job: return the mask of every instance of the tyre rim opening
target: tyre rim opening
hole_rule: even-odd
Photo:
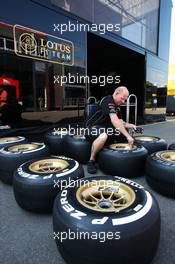
[[[69,166],[69,164],[66,160],[56,159],[46,159],[44,160],[40,160],[33,163],[29,166],[29,170],[35,173],[42,173],[40,174],[58,172],[65,169]]]
[[[22,144],[18,145],[12,146],[8,148],[8,151],[12,153],[17,153],[15,152],[21,153],[29,151],[34,150],[40,147],[39,145],[35,144]]]
[[[157,141],[158,141],[158,138],[157,137],[149,136],[137,136],[136,135],[135,140],[148,142]]]
[[[0,138],[0,144],[5,143],[11,142],[19,140],[19,138],[17,137],[7,137],[3,138]]]
[[[85,207],[95,211],[104,212],[118,212],[127,208],[134,202],[135,198],[135,193],[132,188],[127,185],[123,183],[115,182],[116,181],[98,180],[100,181],[90,182],[88,183],[83,186],[79,187],[76,194],[77,199],[81,205],[82,204]]]
[[[132,150],[137,149],[137,146],[135,145],[130,145],[126,143],[117,143],[109,145],[109,148],[113,150]]]
[[[172,162],[175,163],[175,151],[168,151],[164,152],[157,152],[156,155],[158,158],[164,161]]]

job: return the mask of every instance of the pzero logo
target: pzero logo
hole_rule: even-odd
[[[64,39],[60,38],[41,32],[25,27],[18,25],[14,25],[13,29],[14,43],[14,47],[16,55],[29,58],[61,64],[68,65],[73,65],[74,63],[74,46],[72,42]]]

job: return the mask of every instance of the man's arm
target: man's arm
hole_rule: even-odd
[[[129,123],[124,122],[124,127],[126,128],[130,128],[136,130],[136,125]]]
[[[110,119],[113,126],[123,134],[126,138],[128,142],[128,143],[132,145],[134,141],[134,140],[129,134],[125,128],[123,124],[123,121],[117,117],[119,116],[116,115],[116,113],[111,113],[110,115]]]

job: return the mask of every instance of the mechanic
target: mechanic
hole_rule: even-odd
[[[128,144],[133,145],[134,140],[129,134],[126,129],[130,128],[136,130],[136,126],[133,124],[123,122],[121,118],[120,105],[124,103],[127,99],[129,95],[128,89],[124,86],[119,86],[121,87],[116,88],[113,94],[106,96],[98,103],[98,107],[96,108],[95,112],[88,116],[86,120],[85,125],[88,130],[85,135],[88,140],[93,141],[91,152],[90,159],[87,165],[87,171],[91,174],[97,173],[97,168],[95,162],[96,156],[99,151],[103,148],[105,144],[110,142],[117,138],[116,135],[121,133],[125,137],[128,142]],[[111,136],[111,128],[113,132]]]

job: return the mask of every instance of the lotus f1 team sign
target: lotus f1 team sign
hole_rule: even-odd
[[[14,41],[14,47],[16,55],[49,62],[67,65],[73,65],[74,63],[74,46],[72,42],[67,40],[50,35],[28,28],[18,25],[14,25],[13,29]]]

